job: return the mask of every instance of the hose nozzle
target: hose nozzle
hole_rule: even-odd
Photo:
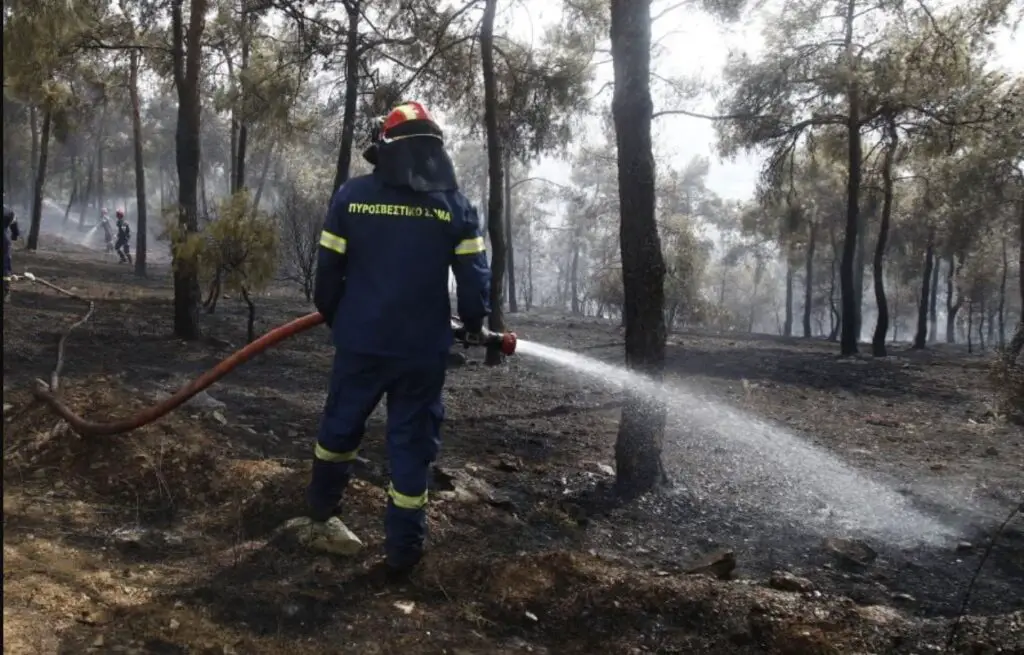
[[[505,355],[510,356],[515,354],[517,343],[517,335],[513,332],[508,332],[500,333],[491,331],[485,328],[481,332],[483,340],[479,342],[475,341],[469,341],[467,332],[464,326],[459,319],[453,317],[451,322],[455,340],[468,346],[474,345],[497,349]]]

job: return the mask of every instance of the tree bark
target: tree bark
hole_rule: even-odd
[[[1014,365],[1024,348],[1024,201],[1021,200],[1019,210],[1019,288],[1021,304],[1021,309],[1018,323],[1014,336],[1004,354],[1004,360],[1007,365]]]
[[[653,106],[650,90],[651,21],[649,0],[612,0],[610,33],[614,73],[613,118],[616,133],[618,190],[620,203],[620,243],[624,297],[625,349],[626,363],[629,368],[655,380],[662,379],[665,359],[666,328],[663,313],[665,267],[655,215],[655,165],[652,148],[651,125]],[[664,484],[666,477],[661,456],[666,419],[664,402],[627,389],[616,443],[617,489],[623,495],[636,496]]]
[[[813,299],[813,270],[818,226],[816,221],[811,220],[809,223],[809,231],[804,275],[805,279],[803,318],[803,337],[809,339],[812,335],[812,328],[811,324]]]
[[[999,292],[999,298],[997,312],[998,328],[998,342],[1000,350],[1004,350],[1006,345],[1005,340],[1005,310],[1009,263],[1008,256],[1007,238],[1004,231],[1001,242],[1001,274]],[[1024,305],[1022,305],[1022,313],[1024,313]]]
[[[845,47],[851,81],[847,90],[848,112],[847,130],[848,134],[848,170],[845,236],[840,271],[842,306],[842,319],[840,342],[842,356],[849,356],[858,353],[860,311],[855,284],[854,262],[856,255],[858,231],[860,216],[859,197],[861,184],[862,148],[859,87],[854,74],[853,32],[856,13],[856,0],[847,0]]]
[[[23,197],[25,201],[23,205],[31,209],[33,205],[33,201],[35,193],[35,187],[36,175],[38,170],[40,137],[39,132],[39,125],[38,110],[34,104],[29,107],[30,128],[31,138],[31,150],[30,155],[31,175],[24,189]]]
[[[248,127],[244,115],[241,120],[237,120],[238,125],[234,169],[234,178],[232,190],[233,195],[246,187],[246,167],[248,136]],[[239,24],[239,30],[241,46],[241,59],[239,71],[239,76],[243,75],[248,68],[250,51],[249,20],[248,13],[243,2],[242,13]],[[237,118],[238,114],[233,111],[233,118]]]
[[[132,122],[135,168],[135,180],[137,207],[135,267],[135,274],[141,277],[146,277],[147,237],[148,224],[142,125],[140,111],[140,102],[138,86],[138,77],[141,54],[138,49],[132,49],[130,53],[130,70],[129,89],[132,108]]]
[[[360,0],[347,0],[345,4],[348,20],[348,26],[346,38],[346,74],[345,97],[341,141],[336,168],[336,173],[331,195],[349,178],[353,145],[358,95],[360,79],[359,74],[359,36]]]
[[[930,296],[928,312],[928,341],[935,344],[938,340],[937,325],[937,304],[939,280],[941,264],[940,260],[936,258],[934,250],[934,235],[932,235],[932,269],[930,287]]]
[[[788,337],[792,337],[793,327],[793,311],[794,293],[795,273],[791,256],[787,251],[786,264],[785,289],[785,315],[783,329],[783,336]]]
[[[926,347],[927,339],[929,332],[928,326],[929,314],[929,302],[935,298],[934,289],[930,287],[934,282],[933,268],[935,264],[934,248],[935,234],[935,229],[930,227],[926,249],[921,291],[918,310],[917,329],[913,344],[913,349],[922,349]],[[934,303],[930,307],[934,310]]]
[[[103,210],[106,206],[104,165],[104,150],[108,103],[106,96],[104,96],[97,134],[96,173],[96,193],[97,207],[101,216]]]
[[[959,288],[959,275],[964,262],[962,256],[957,258],[955,254],[950,254],[948,258],[946,301],[947,314],[946,319],[946,342],[951,344],[956,342],[955,325],[956,317],[963,303],[963,298]],[[957,297],[954,302],[954,293]]]
[[[872,354],[876,357],[886,357],[886,341],[889,325],[889,312],[884,283],[884,261],[891,221],[893,202],[893,171],[896,152],[899,142],[899,138],[894,120],[890,118],[887,125],[888,139],[889,143],[885,153],[882,173],[883,181],[883,203],[878,236],[874,252],[872,265],[874,290],[877,309],[877,319],[872,342]]]
[[[494,67],[494,23],[498,0],[486,0],[480,34],[480,39],[485,99],[484,114],[487,143],[488,169],[488,231],[492,247],[492,279],[490,293],[491,313],[489,317],[489,329],[500,333],[505,330],[503,315],[503,300],[505,284],[506,248],[503,220],[503,163],[502,146],[499,135],[497,82]],[[500,364],[503,358],[499,348],[488,348],[485,363],[491,365]]]
[[[179,179],[179,223],[188,236],[198,231],[197,187],[201,152],[200,126],[201,122],[200,69],[202,61],[201,40],[204,29],[207,0],[191,0],[187,44],[182,14],[183,0],[172,0],[172,16],[174,79],[179,101],[176,136],[176,162]],[[180,259],[175,251],[174,284],[174,335],[181,339],[194,340],[200,338],[199,317],[200,290],[195,262],[187,262]]]
[[[50,136],[52,120],[51,110],[44,110],[42,125],[40,132],[38,163],[35,179],[30,227],[26,247],[29,251],[37,250],[41,224],[42,207],[47,170]]]
[[[511,177],[512,173],[510,155],[505,153],[504,188],[505,196],[504,200],[507,254],[508,297],[509,313],[516,313],[518,310],[516,294],[516,284],[514,258],[513,217]]]

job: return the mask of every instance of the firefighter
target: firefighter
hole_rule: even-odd
[[[20,232],[15,213],[12,209],[5,204],[3,207],[3,214],[2,223],[3,227],[2,256],[2,262],[3,270],[2,274],[3,286],[3,299],[5,303],[8,299],[10,294],[10,284],[13,272],[11,253],[12,245],[12,241],[16,240],[20,237]]]
[[[105,250],[108,254],[114,250],[113,241],[113,232],[110,225],[108,212],[107,208],[103,208],[101,212],[100,224],[104,232],[105,246]]]
[[[452,161],[444,147],[443,132],[419,102],[401,103],[378,121],[364,156],[374,167],[373,173],[348,180],[334,193],[321,235],[313,301],[330,328],[336,350],[325,407],[315,447],[312,478],[306,495],[313,521],[325,521],[336,515],[363,437],[366,419],[387,394],[387,444],[391,474],[385,518],[385,569],[390,580],[403,579],[421,559],[425,540],[428,475],[439,450],[447,356],[452,343],[448,274],[452,268],[457,284],[458,312],[473,340],[482,340],[483,321],[489,313],[490,273],[477,212],[458,187]]]
[[[120,263],[127,262],[132,263],[129,245],[131,230],[125,219],[123,209],[116,209],[116,224],[117,234],[115,246],[115,250],[120,258]]]

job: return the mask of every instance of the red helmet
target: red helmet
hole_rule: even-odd
[[[124,210],[122,209],[117,209],[116,212],[116,217],[119,218],[123,218],[124,216]]]
[[[442,131],[425,107],[421,103],[413,101],[403,103],[393,108],[383,119],[380,126],[380,140],[385,142],[401,138],[415,136],[431,136],[437,138],[442,138]]]

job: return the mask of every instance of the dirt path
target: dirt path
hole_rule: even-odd
[[[996,517],[1024,494],[1024,434],[990,415],[983,360],[949,350],[877,361],[837,362],[831,345],[765,338],[683,335],[671,349],[671,367],[690,386],[788,430],[897,487],[923,511],[963,530],[963,536],[939,546],[896,547],[872,538],[847,542],[873,548],[875,560],[858,566],[822,547],[823,533],[771,510],[770,498],[751,498],[749,485],[716,485],[716,442],[678,425],[671,429],[665,463],[678,482],[678,491],[619,506],[607,494],[620,398],[599,382],[518,357],[500,370],[482,367],[475,352],[466,366],[451,370],[442,472],[473,480],[477,494],[437,493],[431,507],[431,555],[413,584],[395,590],[367,575],[379,555],[386,465],[380,415],[372,420],[365,443],[366,466],[350,494],[345,520],[369,545],[352,560],[330,559],[299,550],[273,536],[280,522],[302,513],[302,492],[332,353],[324,330],[304,334],[250,363],[210,390],[212,398],[129,435],[86,441],[68,432],[27,398],[30,380],[49,376],[59,335],[84,311],[80,303],[20,282],[4,312],[4,458],[5,652],[270,653],[376,652],[385,653],[639,652],[772,653],[921,652],[924,644],[943,644],[965,583],[975,568]],[[210,339],[191,345],[168,338],[169,284],[164,273],[141,285],[124,266],[91,263],[84,255],[21,255],[15,266],[97,298],[96,316],[70,338],[64,384],[68,402],[88,416],[121,416],[146,405],[219,360],[244,341],[242,309],[229,299],[203,324]],[[971,612],[1003,618],[967,620],[959,642],[962,652],[996,652],[986,647],[1024,648],[1024,532],[1019,521],[1007,530],[978,581]],[[622,334],[613,324],[547,316],[520,316],[514,325],[521,336],[615,362]],[[722,548],[733,550],[737,565],[729,583],[681,573],[702,556]],[[262,330],[308,311],[308,305],[289,296],[259,299]],[[807,579],[775,584],[804,592],[768,590],[764,582],[775,569]],[[439,473],[436,492],[451,489],[447,476]]]

